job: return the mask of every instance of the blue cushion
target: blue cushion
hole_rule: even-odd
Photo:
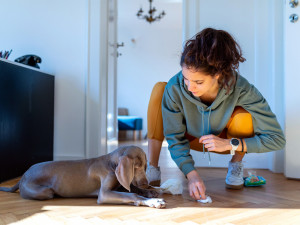
[[[118,116],[118,126],[119,130],[142,130],[142,124],[143,122],[141,117],[133,116]]]

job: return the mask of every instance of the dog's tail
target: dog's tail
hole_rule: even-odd
[[[16,192],[19,188],[20,180],[17,184],[12,187],[8,188],[10,187],[0,187],[0,191],[11,192]]]

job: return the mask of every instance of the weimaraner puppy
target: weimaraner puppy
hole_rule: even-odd
[[[45,162],[36,164],[29,168],[22,177],[20,181],[14,186],[10,188],[4,187],[0,187],[0,191],[15,192],[19,189],[21,196],[25,199],[29,199],[44,200],[51,199],[56,195],[62,197],[98,197],[97,204],[105,203],[112,204],[133,204],[137,206],[141,205],[158,208],[165,208],[166,203],[163,199],[157,198],[158,194],[155,190],[142,189],[149,186],[145,173],[147,165],[147,161],[145,153],[139,147],[133,146],[123,146],[106,155],[96,158],[72,161],[65,161]]]

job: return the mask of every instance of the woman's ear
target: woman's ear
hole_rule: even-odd
[[[119,161],[117,166],[115,172],[117,179],[121,185],[129,191],[130,191],[130,185],[134,177],[134,160],[130,158],[127,156],[121,156],[120,158],[119,156]]]

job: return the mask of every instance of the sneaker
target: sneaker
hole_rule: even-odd
[[[155,167],[149,164],[149,161],[148,163],[146,173],[147,181],[148,179],[148,184],[152,186],[160,186],[161,178],[161,174],[160,167]]]
[[[240,189],[243,188],[244,184],[243,173],[243,166],[242,162],[229,162],[228,170],[225,182],[226,184],[226,188],[236,189]]]

